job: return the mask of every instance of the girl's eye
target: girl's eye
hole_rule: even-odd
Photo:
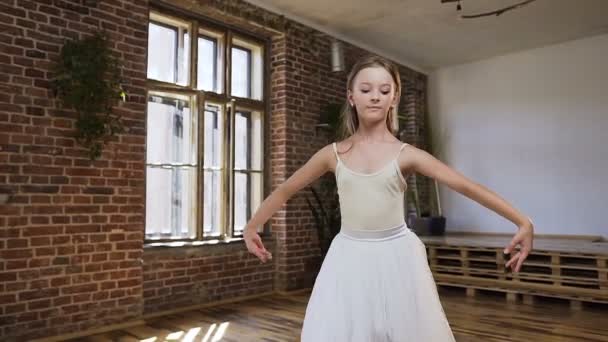
[[[363,93],[367,93],[371,90],[365,89],[361,89],[361,92]],[[386,95],[390,93],[390,89],[389,91],[382,91],[380,92],[384,95]]]

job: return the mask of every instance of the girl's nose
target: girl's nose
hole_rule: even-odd
[[[379,101],[379,97],[380,97],[378,92],[372,92],[372,101]]]

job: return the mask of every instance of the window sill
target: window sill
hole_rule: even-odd
[[[231,245],[239,243],[245,240],[242,238],[232,238],[223,240],[217,239],[197,241],[178,241],[172,242],[168,241],[162,242],[154,242],[150,241],[144,243],[144,250],[149,249],[166,249],[164,248],[172,249],[177,248],[206,246],[221,245]]]
[[[236,245],[241,243],[244,245],[244,237],[234,237],[236,238],[218,239],[214,239],[195,241],[165,241],[161,242],[147,241],[144,242],[144,250],[160,250],[171,249],[190,248],[194,248],[204,246],[225,246]],[[272,234],[260,234],[261,238],[266,241],[272,240]]]

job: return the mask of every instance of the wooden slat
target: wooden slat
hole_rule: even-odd
[[[604,241],[598,242],[591,240],[583,240],[571,238],[546,238],[536,237],[534,243],[534,251],[539,254],[549,255],[553,252],[558,252],[562,255],[571,255],[580,257],[589,256],[593,258],[598,256],[608,257],[608,242]],[[425,244],[445,248],[456,248],[465,247],[491,249],[503,249],[508,245],[513,236],[502,236],[494,234],[487,234],[472,236],[464,236],[447,234],[444,236],[420,236],[420,238]]]
[[[438,283],[445,285],[458,285],[464,287],[470,286],[471,287],[492,289],[498,291],[524,293],[528,294],[541,293],[544,295],[567,299],[579,299],[592,302],[604,303],[608,303],[608,298],[602,295],[598,296],[596,291],[591,291],[587,289],[579,288],[568,288],[561,286],[557,287],[552,285],[537,284],[528,282],[522,283],[507,281],[461,276],[457,276],[446,274],[436,274],[434,277]]]
[[[504,267],[509,257],[503,254],[504,243],[511,241],[503,236],[488,235],[470,236],[464,239],[460,236],[428,237],[421,237],[430,255],[429,264],[434,276],[445,284],[450,283],[467,287],[468,294],[474,294],[476,290],[468,290],[475,287],[502,290],[509,289],[509,292],[525,294],[541,291],[545,294],[573,301],[577,299],[600,302],[608,301],[608,271],[607,262],[608,244],[604,242],[555,238],[535,240],[535,248],[524,263],[520,272],[514,273]],[[517,295],[508,295],[508,299],[515,300]],[[580,308],[576,302],[572,302],[572,308]]]

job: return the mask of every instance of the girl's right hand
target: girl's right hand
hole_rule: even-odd
[[[258,233],[253,230],[249,229],[244,232],[244,238],[248,251],[256,256],[264,263],[271,259],[272,259],[272,254],[266,250]]]

